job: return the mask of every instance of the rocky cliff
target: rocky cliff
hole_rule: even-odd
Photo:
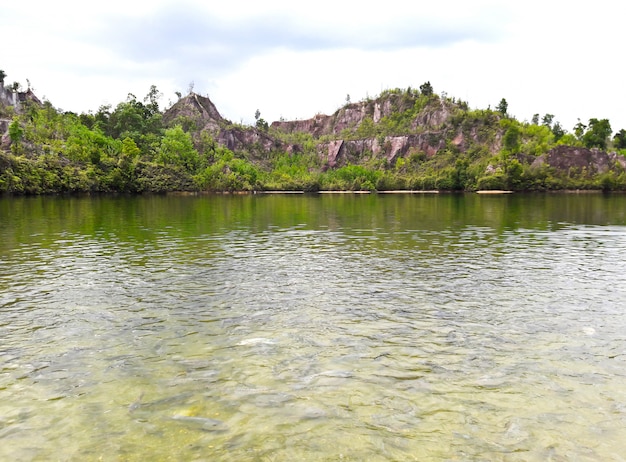
[[[431,157],[448,145],[461,149],[467,136],[473,136],[471,131],[466,135],[449,124],[452,115],[459,110],[459,104],[434,96],[429,99],[420,99],[419,93],[404,93],[389,93],[377,99],[346,105],[331,115],[319,114],[310,119],[304,120],[273,122],[269,131],[260,130],[255,127],[245,127],[233,124],[222,117],[210,99],[193,93],[180,100],[164,113],[164,123],[169,126],[179,124],[195,133],[207,131],[217,143],[231,150],[265,151],[280,150],[288,152],[301,152],[303,148],[298,142],[290,142],[283,135],[308,134],[316,141],[318,154],[328,169],[351,163],[357,164],[369,159],[378,158],[390,163],[413,152],[419,152]],[[378,127],[383,125],[389,127],[386,135]],[[396,134],[404,131],[411,134]]]
[[[209,98],[191,92],[188,96],[182,98],[164,113],[163,121],[166,126],[172,126],[179,124],[186,130],[192,132],[196,141],[200,142],[200,134],[205,131],[221,146],[234,151],[247,150],[264,151],[268,152],[274,148],[283,146],[278,141],[264,132],[253,127],[238,126],[223,118],[213,103]]]
[[[591,175],[607,173],[608,171],[618,169],[626,170],[626,158],[614,152],[606,152],[595,148],[591,149],[581,147],[567,146],[561,145],[550,150],[549,152],[538,157],[532,162],[532,167],[549,166],[560,171],[579,174],[584,173]]]
[[[233,124],[223,118],[209,98],[194,94],[184,97],[165,113],[164,120],[169,126],[178,123],[196,130],[196,140],[200,131],[207,131],[217,143],[233,151],[248,151],[260,156],[271,151],[302,152],[304,148],[298,140],[298,135],[307,135],[313,143],[324,169],[336,168],[350,164],[381,162],[385,165],[393,165],[400,159],[415,155],[424,160],[436,158],[438,153],[445,152],[475,157],[477,151],[482,156],[497,156],[502,148],[506,125],[502,123],[505,115],[489,110],[469,110],[466,103],[437,95],[426,96],[409,89],[383,92],[379,97],[345,105],[331,115],[318,114],[309,119],[273,122],[268,131]],[[547,166],[561,172],[593,174],[604,173],[615,168],[626,169],[626,159],[619,154],[571,146],[557,146],[538,157],[521,153],[516,156],[523,163],[535,168]]]
[[[341,108],[331,116],[319,114],[312,118],[305,120],[272,122],[271,127],[284,133],[303,132],[309,133],[315,137],[320,137],[326,135],[340,135],[346,130],[357,130],[365,120],[370,120],[374,124],[379,124],[385,119],[389,119],[398,114],[402,114],[415,109],[416,102],[420,99],[418,95],[409,91],[407,94],[401,93],[388,93],[374,100],[367,100],[362,102],[349,104]],[[424,102],[424,108],[416,114],[407,128],[411,130],[424,129],[435,129],[445,123],[458,105],[449,101],[435,96],[429,101]]]
[[[425,96],[409,89],[387,92],[375,99],[347,105],[330,115],[319,114],[310,119],[304,120],[272,122],[271,127],[274,132],[287,134],[306,133],[318,141],[318,153],[328,168],[377,159],[382,160],[391,165],[398,159],[416,153],[430,159],[439,152],[447,149],[462,153],[468,151],[473,145],[480,144],[489,152],[496,153],[500,150],[502,134],[498,127],[499,117],[489,110],[482,119],[466,120],[462,115],[468,111],[466,103],[435,95]],[[485,127],[493,131],[493,136],[485,136]]]
[[[27,103],[31,103],[38,106],[42,106],[41,102],[31,89],[29,88],[24,92],[15,91],[5,87],[3,82],[0,82],[0,107],[11,106],[18,112],[22,109],[23,105]]]
[[[412,152],[420,152],[425,154],[427,158],[432,157],[440,150],[445,149],[446,145],[445,138],[433,138],[432,133],[426,134],[398,136],[387,136],[380,138],[369,138],[357,140],[336,140],[320,143],[318,147],[318,153],[328,167],[332,168],[348,164],[358,164],[364,161],[377,158],[383,159],[390,165],[401,157],[405,157]]]
[[[226,124],[227,122],[220,114],[215,106],[209,98],[191,92],[188,96],[180,99],[170,108],[163,114],[163,122],[169,126],[180,124],[187,129],[215,131]]]

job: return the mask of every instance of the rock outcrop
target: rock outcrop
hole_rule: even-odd
[[[26,92],[19,92],[5,87],[3,82],[0,82],[0,105],[7,106],[13,106],[18,113],[25,103],[32,103],[38,106],[42,106],[42,103],[29,87]]]
[[[25,92],[18,92],[4,86],[4,82],[0,82],[0,114],[5,116],[8,114],[3,110],[8,107],[12,107],[15,113],[21,113],[25,104],[33,104],[40,107],[44,105],[43,104],[30,88]],[[11,120],[3,117],[0,120],[0,149],[7,150],[10,148],[11,141],[10,140],[8,131]],[[12,113],[8,112],[9,118]]]
[[[10,148],[11,142],[8,131],[9,125],[11,121],[7,119],[0,119],[0,150],[9,150]]]
[[[272,122],[271,127],[285,133],[303,132],[308,133],[317,138],[326,135],[340,135],[345,130],[356,130],[367,119],[376,124],[380,123],[382,119],[411,109],[415,103],[415,98],[407,95],[391,93],[384,98],[377,100],[367,100],[362,102],[349,104],[341,108],[332,115],[318,114],[312,118],[304,120]],[[410,129],[415,130],[419,127],[423,129],[436,129],[448,120],[452,111],[451,104],[435,97],[434,104],[425,106],[413,120]]]
[[[305,133],[318,140],[317,152],[325,168],[335,168],[350,164],[361,164],[373,159],[385,160],[389,165],[416,152],[428,160],[447,148],[462,153],[476,146],[495,155],[501,150],[503,134],[499,124],[501,115],[492,111],[483,111],[482,115],[469,120],[462,115],[467,108],[456,102],[436,96],[427,99],[421,98],[416,92],[388,92],[376,99],[346,105],[331,115],[318,114],[309,119],[303,120],[272,122],[270,132],[233,124],[222,117],[210,99],[193,93],[181,99],[165,112],[163,119],[166,125],[171,126],[178,123],[192,129],[198,142],[200,132],[207,130],[218,144],[234,151],[242,150],[260,156],[273,150],[300,152],[303,148],[296,144],[288,144],[271,135],[272,131],[286,134]],[[626,170],[626,160],[623,156],[594,149],[566,146],[558,146],[540,157],[518,155],[524,158],[523,163],[530,163],[532,167],[549,166],[561,172],[601,174],[617,167]],[[400,116],[404,118],[406,134],[395,136],[382,136],[376,127]],[[406,115],[411,114],[411,119],[407,125]]]
[[[197,130],[207,130],[212,132],[218,130],[227,122],[220,114],[215,106],[209,98],[191,92],[188,96],[182,98],[164,113],[163,117],[163,121],[166,126],[172,126],[176,124],[180,124],[187,128],[194,128]]]
[[[164,113],[163,121],[166,126],[173,126],[179,124],[196,135],[195,140],[200,141],[199,133],[204,132],[209,133],[216,143],[230,150],[236,151],[243,150],[263,151],[268,152],[277,147],[282,147],[281,143],[271,137],[266,133],[253,127],[244,127],[233,124],[221,116],[215,105],[209,98],[191,92],[187,97],[182,98]]]
[[[214,136],[215,141],[220,145],[234,151],[242,150],[270,152],[273,149],[280,148],[282,144],[264,132],[252,127],[245,128],[230,126],[219,130]]]
[[[440,150],[445,148],[446,144],[443,138],[433,143],[432,134],[422,134],[420,135],[392,136],[381,138],[371,138],[359,140],[336,140],[318,145],[318,153],[328,167],[332,168],[351,163],[360,163],[371,157],[383,158],[390,164],[399,158],[404,157],[412,151],[425,153],[427,157],[432,157]]]
[[[558,146],[546,153],[536,158],[531,165],[533,167],[539,167],[546,165],[561,171],[566,172],[582,173],[584,170],[588,174],[600,174],[605,173],[618,166],[626,170],[626,158],[614,152],[609,153],[595,148],[592,149],[562,145]]]
[[[0,105],[11,106],[16,106],[19,102],[17,93],[5,87],[3,82],[0,82]]]

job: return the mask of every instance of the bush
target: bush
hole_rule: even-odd
[[[495,173],[479,178],[476,185],[478,190],[503,190],[507,188],[507,178],[504,174],[500,173]]]

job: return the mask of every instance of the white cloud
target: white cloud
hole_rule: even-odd
[[[149,3],[114,0],[81,8],[67,0],[48,2],[33,0],[26,9],[15,4],[3,6],[0,27],[5,37],[16,37],[0,54],[0,67],[8,73],[7,81],[30,79],[38,93],[63,109],[77,111],[96,110],[102,104],[118,104],[130,92],[142,98],[153,83],[165,94],[164,105],[178,91],[185,93],[192,80],[198,93],[208,94],[223,114],[234,121],[251,122],[257,107],[267,120],[310,117],[317,112],[331,113],[345,102],[346,93],[355,101],[387,88],[417,86],[429,79],[436,91],[467,100],[472,107],[493,107],[505,96],[511,113],[521,119],[530,119],[534,113],[551,113],[570,131],[577,119],[610,118],[614,131],[626,126],[625,101],[619,69],[621,50],[620,16],[609,0],[598,0],[592,4],[577,2],[514,2],[441,0],[437,2],[367,1],[357,3],[325,0],[306,3],[278,0],[213,2],[156,0]]]

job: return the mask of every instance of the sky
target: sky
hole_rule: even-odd
[[[331,114],[346,103],[348,95],[353,103],[376,95],[387,89],[417,87],[429,80],[435,92],[464,100],[474,109],[495,108],[503,97],[507,100],[509,113],[521,121],[549,113],[570,133],[579,119],[586,124],[590,118],[609,119],[614,132],[626,126],[626,87],[622,67],[624,53],[623,14],[614,0],[579,1],[541,0],[512,1],[506,0],[369,1],[317,0],[313,2],[230,0],[226,2],[183,0],[80,2],[66,0],[21,2],[0,0],[0,68],[7,74],[6,83],[19,82],[64,111],[95,112],[103,105],[117,106],[130,92],[142,101],[153,84],[162,94],[160,105],[165,109],[178,99],[176,92],[187,94],[190,90],[210,98],[224,117],[236,123],[253,124],[256,109],[266,121],[307,119],[319,113]]]

